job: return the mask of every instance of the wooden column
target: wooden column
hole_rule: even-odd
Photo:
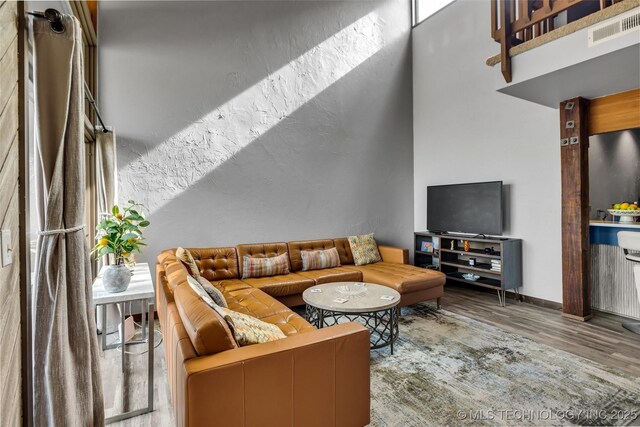
[[[562,206],[562,258],[563,280],[563,316],[584,321],[591,318],[590,277],[589,207],[589,179],[588,156],[589,139],[587,119],[588,115],[589,101],[583,98],[576,98],[560,103]]]
[[[512,46],[512,24],[511,15],[514,14],[512,0],[505,0],[501,2],[500,21],[501,28],[500,31],[501,53],[501,71],[506,82],[509,83],[512,81],[510,50]]]

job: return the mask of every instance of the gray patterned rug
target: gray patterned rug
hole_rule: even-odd
[[[392,357],[387,349],[372,352],[371,370],[372,426],[516,425],[640,425],[640,378],[632,378],[594,362],[445,310],[436,311],[423,304],[403,309],[400,324],[400,334]]]

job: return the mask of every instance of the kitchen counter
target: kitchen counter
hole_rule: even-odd
[[[635,231],[640,232],[640,222],[630,223],[624,223],[609,221],[595,220],[591,220],[589,225],[590,225],[589,231],[591,244],[599,244],[616,246],[618,245],[617,234],[620,231]]]
[[[592,227],[604,227],[627,228],[635,228],[640,229],[640,222],[628,223],[623,223],[616,221],[591,220],[589,225]]]

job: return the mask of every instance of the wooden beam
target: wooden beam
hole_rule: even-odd
[[[589,100],[582,98],[575,98],[560,103],[560,115],[562,202],[562,248],[563,316],[584,321],[591,318],[590,277],[589,207],[588,128],[588,118]]]
[[[589,124],[588,129],[589,135],[625,130],[629,129],[640,128],[640,89],[635,89],[629,91],[590,100],[589,116],[588,121]]]
[[[500,23],[501,27],[500,32],[501,54],[501,71],[506,82],[511,83],[512,79],[511,57],[509,52],[512,46],[512,21],[506,17],[511,17],[511,2],[508,0],[501,3],[502,10],[500,12]]]

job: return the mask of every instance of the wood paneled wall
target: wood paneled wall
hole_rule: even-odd
[[[588,121],[589,135],[599,134],[636,128],[640,128],[640,89],[635,89],[629,91],[599,98],[591,99],[590,104]]]
[[[17,2],[0,0],[0,219],[1,229],[10,229],[12,233],[13,263],[5,267],[0,267],[0,344],[0,426],[21,426],[21,338],[19,241],[19,190],[18,186],[19,168],[19,140],[18,135],[19,119],[18,110],[19,96]]]

